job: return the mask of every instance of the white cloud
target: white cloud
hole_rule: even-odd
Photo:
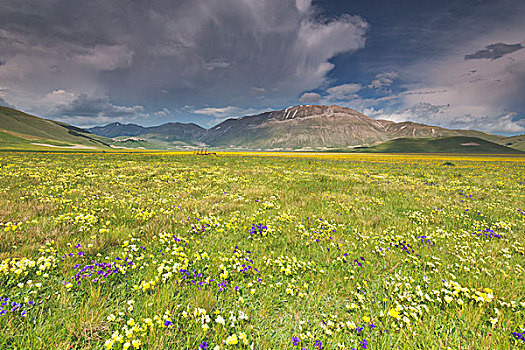
[[[358,96],[356,93],[362,89],[362,86],[359,84],[349,83],[351,84],[344,84],[332,87],[327,89],[326,92],[328,93],[327,100],[350,100],[358,98]]]
[[[355,51],[365,46],[365,35],[368,29],[368,25],[362,18],[357,16],[344,15],[327,23],[315,21],[310,18],[302,20],[297,36],[298,38],[294,46],[296,54],[293,58],[297,62],[295,71],[296,79],[300,79],[303,91],[319,87],[325,80],[325,75],[335,66],[328,60],[341,52]]]
[[[395,79],[397,79],[399,76],[398,72],[392,71],[390,72],[384,72],[376,74],[375,79],[368,86],[369,88],[382,89],[389,86],[393,84]]]
[[[205,69],[211,71],[215,69],[222,69],[227,68],[231,65],[227,62],[222,61],[218,60],[216,60],[214,61],[205,63],[204,65]]]
[[[467,46],[463,50],[450,54],[445,57],[439,57],[434,61],[422,62],[403,73],[413,79],[422,82],[417,86],[412,86],[403,94],[399,96],[405,108],[424,103],[437,106],[442,105],[448,105],[447,112],[440,116],[430,113],[428,115],[420,114],[416,118],[421,122],[430,122],[447,127],[465,127],[499,133],[523,132],[523,121],[518,120],[520,116],[511,110],[502,108],[508,106],[511,101],[517,102],[525,86],[525,50],[520,50],[508,54],[503,58],[495,60],[464,60],[463,51],[470,52]],[[474,42],[472,46],[478,45]]]
[[[433,105],[429,103],[419,103],[400,111],[394,112],[388,112],[383,109],[376,109],[372,107],[364,109],[363,113],[371,118],[378,119],[388,120],[396,122],[410,121],[434,126],[438,126],[455,129],[465,129],[485,131],[500,134],[515,134],[525,132],[525,119],[515,119],[516,113],[501,111],[494,114],[469,114],[458,110],[449,105]]]
[[[513,44],[511,49],[490,43],[516,43],[523,41],[522,33],[525,26],[521,24],[507,25],[466,41],[459,41],[431,57],[427,55],[405,67],[396,67],[396,71],[378,74],[368,87],[384,91],[389,88],[399,76],[403,77],[404,84],[398,87],[404,91],[387,95],[388,100],[380,99],[356,100],[350,101],[359,105],[361,111],[374,117],[392,120],[397,122],[406,120],[449,128],[472,129],[502,134],[524,133],[525,122],[523,92],[525,88],[525,50],[517,49],[522,44]],[[479,51],[483,46],[489,49]]]
[[[300,12],[304,13],[308,12],[309,9],[310,11],[311,5],[311,0],[296,0],[296,4],[297,8]]]
[[[261,96],[267,93],[268,92],[265,88],[255,87],[251,87],[250,89],[250,93],[253,95]]]
[[[153,116],[158,117],[166,117],[170,115],[170,112],[168,108],[164,108],[161,110],[153,113]]]
[[[236,118],[245,116],[250,115],[255,115],[272,110],[268,108],[264,109],[260,109],[248,108],[247,109],[234,106],[218,107],[207,107],[195,109],[186,105],[185,110],[190,112],[196,114],[213,117],[214,118],[205,122],[206,126],[213,126],[229,118]]]
[[[304,93],[300,98],[300,102],[307,103],[316,103],[320,101],[321,97],[321,95],[317,93]]]

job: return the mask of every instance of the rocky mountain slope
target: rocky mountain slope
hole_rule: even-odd
[[[177,141],[189,144],[217,147],[240,147],[254,149],[284,149],[317,148],[345,148],[362,145],[373,145],[397,138],[405,137],[416,138],[432,138],[454,136],[466,136],[477,137],[491,141],[497,141],[505,137],[472,130],[453,130],[410,122],[397,123],[390,121],[373,119],[352,109],[337,106],[307,105],[299,105],[276,111],[238,118],[230,118],[207,130],[193,124],[176,123],[146,128],[133,124],[122,124],[116,123],[89,129],[93,133],[107,137],[126,136],[139,136],[151,140]]]

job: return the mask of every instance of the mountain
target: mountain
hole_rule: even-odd
[[[355,150],[360,152],[375,153],[460,153],[483,154],[525,154],[525,152],[505,146],[476,137],[454,136],[453,137],[435,138],[400,138],[388,141],[378,145],[370,147],[361,147]]]
[[[420,138],[424,137],[473,136],[491,140],[496,140],[502,137],[481,132],[466,130],[452,130],[410,122],[397,123],[384,120],[376,120],[354,110],[334,105],[330,106],[312,105],[301,105],[292,107],[279,111],[268,112],[253,116],[248,116],[237,119],[229,119],[213,127],[205,134],[204,141],[210,145],[217,146],[242,145],[249,148],[295,148],[310,147],[314,148],[333,147],[345,147],[363,145],[371,145],[402,137]]]
[[[105,126],[87,129],[93,133],[108,137],[138,136],[156,144],[169,147],[175,144],[183,145],[206,146],[221,148],[278,149],[307,149],[350,148],[355,146],[372,145],[403,137],[418,138],[431,138],[453,136],[466,136],[477,137],[491,141],[497,141],[505,137],[472,130],[453,130],[410,122],[397,123],[384,120],[376,120],[354,110],[334,105],[330,106],[314,105],[299,105],[276,111],[267,112],[256,115],[228,119],[207,130],[194,124],[169,123],[154,127],[143,127],[133,124],[114,123]]]
[[[105,126],[98,126],[91,128],[85,129],[94,134],[99,135],[105,137],[111,138],[119,136],[131,136],[131,137],[140,135],[146,128],[132,123],[128,124],[122,124],[118,122],[114,122]]]
[[[92,134],[85,130],[63,123],[40,118],[11,108],[0,106],[0,149],[36,149],[63,148],[88,149],[109,148],[111,140]]]
[[[87,129],[91,133],[106,137],[121,139],[121,137],[135,137],[139,136],[144,139],[160,148],[168,148],[175,145],[182,145],[205,146],[201,141],[207,130],[193,123],[167,123],[162,125],[151,127],[144,127],[134,124],[122,124],[117,122],[109,124],[105,126],[99,126]]]

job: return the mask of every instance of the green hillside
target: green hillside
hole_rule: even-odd
[[[107,139],[90,133],[82,129],[63,123],[44,119],[10,108],[0,106],[0,149],[94,149],[109,148],[110,144]]]
[[[432,139],[426,138],[399,138],[371,147],[356,148],[355,151],[361,152],[384,153],[461,153],[484,154],[525,154],[525,152],[512,148],[500,145],[489,141],[474,137],[456,136],[458,137],[448,137]]]
[[[500,144],[509,147],[517,149],[523,151],[525,151],[525,134],[521,135],[519,135],[505,138],[497,142]]]

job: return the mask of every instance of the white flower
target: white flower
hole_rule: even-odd
[[[220,324],[224,325],[225,323],[225,322],[224,318],[220,315],[218,315],[215,321]]]

